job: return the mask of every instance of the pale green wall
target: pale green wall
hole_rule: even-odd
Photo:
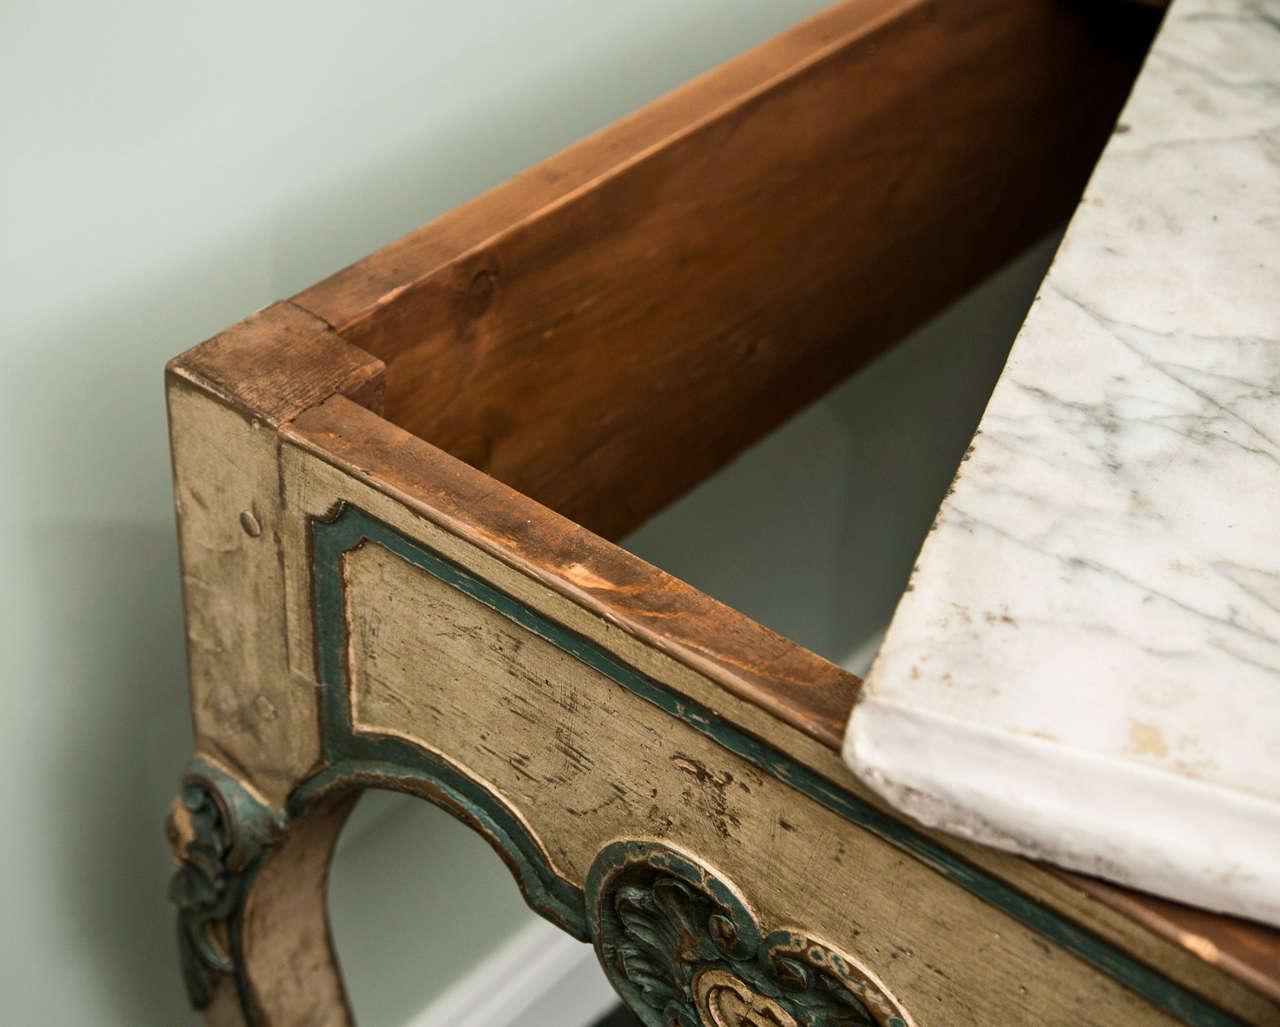
[[[184,1015],[163,888],[167,872],[160,821],[190,745],[160,375],[164,359],[276,298],[289,294],[821,6],[817,0],[526,0],[511,3],[353,2],[6,0],[0,5],[0,404],[0,528],[6,545],[0,597],[0,985],[6,1024],[173,1025]],[[472,923],[452,958],[465,963],[509,924],[510,907],[495,903],[491,923]],[[492,864],[462,859],[452,891],[489,888]],[[450,965],[422,958],[413,986],[442,984]]]

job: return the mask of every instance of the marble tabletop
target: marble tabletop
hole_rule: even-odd
[[[844,755],[851,768],[895,805],[931,826],[1187,902],[1280,925],[1280,0],[1175,0],[1016,342],[970,448],[937,517],[849,724]]]

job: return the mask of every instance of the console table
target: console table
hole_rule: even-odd
[[[215,1024],[344,1025],[352,1022],[327,929],[324,888],[332,846],[359,794],[370,787],[405,791],[447,809],[495,846],[532,909],[596,949],[617,992],[649,1027],[1280,1024],[1280,945],[1275,930],[1119,888],[921,824],[890,771],[858,778],[839,756],[847,724],[867,725],[912,627],[906,605],[865,690],[859,679],[615,546],[618,539],[1071,214],[1150,43],[1159,12],[1121,0],[847,0],[288,300],[273,304],[169,363],[167,381],[196,752],[168,822],[183,965],[192,1000]],[[1240,5],[1224,0],[1204,17],[1226,17]]]

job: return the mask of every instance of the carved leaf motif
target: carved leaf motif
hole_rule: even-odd
[[[183,974],[192,1005],[204,1009],[212,1000],[217,975],[236,972],[228,926],[242,903],[246,880],[253,874],[276,826],[276,817],[243,791],[237,783],[225,775],[200,766],[200,773],[189,775],[171,809],[165,829],[178,866],[169,885],[169,899],[178,907],[178,942]]]
[[[225,919],[231,907],[231,881],[225,864],[232,847],[230,829],[223,811],[210,791],[202,786],[188,782],[184,787],[170,814],[167,831],[179,865],[170,882],[169,898],[178,908],[178,938],[181,963],[190,998],[195,1008],[203,1008],[211,1002],[214,974],[232,969],[230,958],[215,942],[210,931],[211,923]]]

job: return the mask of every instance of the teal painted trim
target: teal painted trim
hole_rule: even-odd
[[[350,504],[343,504],[333,519],[312,523],[318,670],[328,746],[333,725],[339,727],[332,755],[342,759],[347,748],[364,741],[352,733],[343,656],[345,639],[341,554],[368,542],[375,543],[510,619],[706,736],[760,770],[793,787],[850,822],[868,830],[1138,993],[1192,1027],[1243,1027],[1241,1022],[1101,939],[963,859],[703,707],[626,664],[587,639],[554,622],[423,545]],[[380,752],[392,740],[375,740]],[[532,868],[544,879],[550,868]],[[400,743],[421,758],[422,750]],[[582,893],[574,888],[581,911]]]
[[[346,787],[378,787],[420,793],[425,789],[434,803],[480,832],[506,862],[531,909],[581,941],[589,941],[581,890],[553,871],[541,846],[520,819],[499,797],[436,754],[398,738],[357,734],[353,729],[344,661],[345,636],[340,554],[365,542],[364,523],[350,517],[346,506],[336,522],[315,522],[312,533],[317,649],[317,676],[321,684],[322,742],[327,768],[306,781],[289,797],[286,810],[291,819],[300,816],[321,796]],[[393,550],[410,561],[401,547]]]
[[[580,941],[591,941],[585,918],[581,890],[555,873],[537,841],[497,796],[434,755],[394,738],[369,739],[328,731],[325,747],[332,766],[309,779],[290,796],[286,809],[291,819],[301,816],[317,799],[343,789],[372,787],[421,794],[426,784],[427,799],[479,832],[489,841],[510,869],[529,907]]]

